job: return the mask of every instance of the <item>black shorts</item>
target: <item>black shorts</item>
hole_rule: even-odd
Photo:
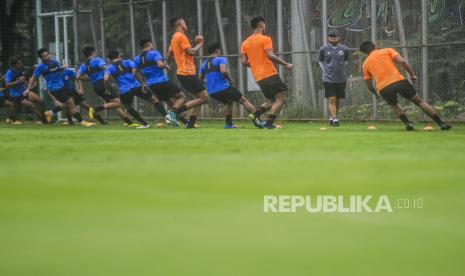
[[[156,97],[161,101],[167,101],[171,99],[176,97],[177,94],[181,92],[181,89],[178,87],[171,80],[163,83],[159,83],[151,85],[150,88],[153,92]]]
[[[0,96],[0,107],[3,107],[5,105],[6,99],[4,96]]]
[[[152,93],[145,93],[142,91],[142,87],[137,87],[135,88],[134,88],[128,92],[120,95],[121,101],[125,106],[131,106],[133,102],[135,96],[136,96],[145,100],[150,101],[152,100]]]
[[[218,101],[226,105],[233,102],[237,102],[241,99],[243,95],[242,94],[239,90],[232,86],[230,86],[230,87],[224,90],[209,95],[209,96]]]
[[[287,87],[283,82],[278,74],[274,75],[264,79],[257,82],[265,97],[270,100],[274,101],[275,100],[275,96],[279,93],[287,91]]]
[[[398,102],[397,94],[399,94],[403,97],[407,99],[409,99],[417,94],[414,87],[412,86],[410,82],[406,80],[402,80],[391,84],[386,87],[380,91],[381,96],[384,98],[389,105],[396,105]]]
[[[118,98],[118,95],[112,91],[107,91],[105,88],[104,82],[103,79],[102,79],[93,84],[94,92],[101,98],[106,102],[108,102],[112,100],[113,99]]]
[[[324,82],[325,96],[325,98],[334,97],[338,98],[339,99],[344,99],[345,97],[345,95],[346,83],[334,83]]]
[[[71,89],[73,90],[68,90],[69,95],[74,99],[74,103],[77,105],[78,105],[82,102],[85,101],[85,98],[80,94],[75,90],[77,89]]]
[[[61,103],[66,103],[71,97],[68,92],[65,88],[62,88],[62,89],[54,91],[50,91],[50,92],[56,99],[57,100]]]
[[[192,94],[197,94],[205,90],[206,90],[204,85],[196,75],[177,75],[177,77],[184,89],[188,92]]]

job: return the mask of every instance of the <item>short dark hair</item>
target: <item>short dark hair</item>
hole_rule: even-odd
[[[113,60],[119,57],[120,54],[118,50],[110,50],[108,54],[108,58],[111,60]]]
[[[257,28],[260,22],[265,22],[265,18],[262,16],[257,16],[252,19],[250,23],[252,28],[255,29]]]
[[[95,48],[95,47],[88,45],[90,46],[85,46],[82,50],[83,55],[87,58],[92,55],[92,53],[96,51]]]
[[[141,39],[139,45],[140,43],[140,47],[146,47],[148,43],[152,43],[151,39],[150,39],[144,38],[146,39]]]
[[[43,53],[48,52],[50,51],[46,48],[42,48],[38,50],[37,53],[38,57],[41,58]]]
[[[19,62],[23,60],[20,56],[13,56],[12,58],[11,56],[10,62],[10,66],[14,66],[15,65]]]
[[[376,47],[374,43],[370,41],[364,41],[360,46],[360,51],[366,54],[368,54],[372,52],[372,51],[376,49]]]
[[[209,45],[207,49],[208,54],[210,54],[210,55],[214,53],[219,50],[221,50],[221,44],[217,42],[214,43]]]
[[[182,19],[184,18],[181,17],[175,17],[171,19],[170,22],[171,27],[174,28],[178,22]]]

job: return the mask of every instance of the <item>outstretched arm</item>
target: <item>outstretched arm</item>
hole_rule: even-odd
[[[410,65],[408,64],[404,58],[399,55],[395,59],[396,62],[400,63],[400,64],[408,73],[409,74],[412,81],[416,81],[417,79],[417,77],[414,72]]]
[[[289,63],[288,63],[274,54],[273,50],[269,49],[266,49],[265,51],[268,58],[273,62],[281,65],[286,66],[287,69],[292,69],[293,65]]]

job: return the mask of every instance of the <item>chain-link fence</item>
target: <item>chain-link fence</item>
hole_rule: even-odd
[[[295,65],[291,72],[280,68],[280,73],[288,87],[288,100],[282,116],[289,119],[325,119],[326,111],[321,72],[318,62],[318,48],[325,43],[327,31],[332,28],[339,30],[344,44],[352,48],[348,65],[347,93],[340,112],[340,118],[359,120],[370,119],[394,119],[393,114],[383,101],[376,102],[364,84],[361,68],[364,58],[357,49],[362,41],[373,39],[382,47],[394,47],[409,61],[419,78],[415,85],[419,94],[427,99],[449,119],[465,120],[465,0],[263,0],[246,1],[232,0],[70,0],[63,1],[43,0],[37,2],[37,44],[48,48],[65,63],[76,66],[85,61],[80,51],[85,45],[94,44],[103,58],[110,49],[119,49],[125,58],[132,58],[141,51],[138,45],[141,38],[151,38],[160,52],[165,53],[172,34],[169,24],[170,17],[181,16],[187,21],[190,38],[199,33],[205,37],[206,45],[217,41],[222,43],[223,50],[229,58],[229,67],[236,84],[257,105],[263,101],[263,95],[255,89],[250,74],[239,64],[239,44],[252,32],[248,22],[254,15],[263,15],[267,21],[267,32],[273,39],[275,49],[285,59]],[[205,117],[221,117],[222,106],[213,100],[201,111]],[[140,101],[136,107],[146,115],[158,115],[151,106]],[[404,106],[412,116],[422,119],[420,112],[410,104],[403,101]],[[99,101],[92,92],[90,85],[86,85],[86,97],[92,102]],[[243,116],[242,109],[236,108],[236,116]],[[177,81],[173,70],[169,73],[172,80]],[[196,60],[200,62],[203,55]]]

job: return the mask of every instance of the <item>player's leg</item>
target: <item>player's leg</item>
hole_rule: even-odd
[[[10,119],[10,123],[14,124],[18,124],[18,125],[22,124],[20,120],[18,118],[18,109],[19,107],[13,102],[7,99],[3,99],[3,106],[7,108],[8,112],[8,117],[6,118]]]
[[[451,126],[442,121],[438,114],[436,110],[420,97],[417,94],[413,96],[408,99],[423,110],[422,111],[426,114],[432,119],[440,126],[442,130],[448,130],[452,127]]]
[[[27,95],[27,99],[33,103],[40,112],[42,112],[46,119],[48,123],[51,123],[53,118],[53,112],[49,111],[47,111],[46,103],[45,102],[40,96],[35,93],[31,92],[30,91]]]
[[[234,126],[232,118],[233,108],[233,102],[229,102],[225,104],[225,108],[224,112],[225,116],[225,129],[234,129],[239,127],[235,125]]]
[[[65,90],[62,90],[58,93],[54,95],[61,102],[65,105],[65,110],[66,108],[67,113],[71,114],[82,126],[86,127],[90,127],[95,125],[96,124],[89,122],[85,122],[87,121],[83,120],[82,116],[74,103],[74,101],[73,97],[70,97]]]
[[[282,109],[286,101],[286,97],[284,92],[279,92],[273,97],[275,97],[274,101],[270,101],[272,102],[271,110],[265,123],[264,127],[271,128],[275,128],[274,123],[274,122],[278,116]]]
[[[413,124],[408,118],[405,111],[404,110],[398,103],[389,104],[396,115],[406,126],[406,130],[410,131],[414,130]]]
[[[25,107],[25,108],[29,110],[39,118],[41,122],[45,124],[49,124],[49,123],[43,112],[37,107],[36,106],[33,102],[26,98],[24,98],[20,101],[20,105]]]
[[[84,99],[76,101],[76,97],[75,99],[75,103],[77,104],[85,110],[88,111],[92,108],[94,108]],[[94,113],[94,118],[102,124],[108,124],[108,122],[103,119],[99,113]]]
[[[329,122],[331,126],[336,126],[336,124],[334,122],[335,118],[337,121],[337,97],[335,96],[331,96],[327,98],[328,104],[328,111],[330,115],[330,122]]]
[[[124,94],[120,95],[121,101],[127,110],[128,113],[134,118],[142,124],[142,126],[137,127],[140,128],[146,128],[150,127],[149,125],[142,117],[132,106],[134,97],[136,93],[134,89]]]

